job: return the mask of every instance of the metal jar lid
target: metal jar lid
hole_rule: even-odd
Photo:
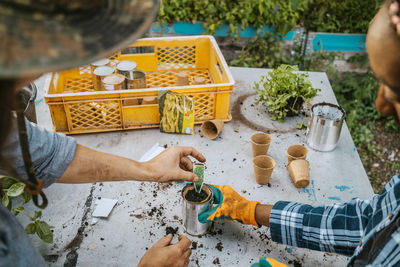
[[[137,65],[136,62],[127,60],[123,60],[125,61],[122,61],[118,63],[116,68],[118,69],[116,70],[125,71],[131,71],[135,69],[136,69]]]
[[[115,71],[114,70],[112,67],[108,66],[102,66],[95,68],[93,72],[93,74],[94,74],[98,76],[106,76],[111,74]]]
[[[103,58],[105,59],[101,59],[90,64],[95,67],[104,66],[108,64],[109,64],[110,60],[107,58]]]
[[[119,90],[123,89],[122,86],[125,80],[125,78],[123,75],[117,74],[112,74],[103,78],[102,80],[104,87],[104,89],[108,91]]]
[[[103,82],[104,84],[108,84],[112,85],[121,84],[125,79],[126,78],[122,75],[118,74],[112,74],[103,78]]]

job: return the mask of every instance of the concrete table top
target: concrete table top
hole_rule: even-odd
[[[309,149],[308,159],[310,163],[311,183],[306,189],[298,189],[294,186],[286,169],[286,148],[292,144],[305,144],[305,130],[296,130],[293,126],[307,118],[300,117],[290,118],[283,123],[271,121],[264,107],[253,103],[255,97],[252,85],[268,72],[268,69],[230,68],[236,83],[231,99],[232,122],[226,123],[222,133],[214,142],[202,137],[199,132],[199,126],[195,126],[195,134],[191,136],[165,134],[156,129],[136,130],[73,136],[79,143],[98,150],[115,154],[137,160],[157,142],[162,146],[183,145],[193,146],[203,153],[207,159],[205,177],[207,183],[230,185],[246,198],[272,204],[279,200],[288,200],[317,205],[344,202],[356,197],[367,199],[373,195],[373,191],[358,155],[348,129],[344,123],[338,147],[333,152],[319,152]],[[182,234],[180,190],[185,186],[181,181],[168,184],[132,182],[101,183],[77,185],[55,184],[45,190],[49,200],[49,206],[43,212],[43,219],[54,226],[54,244],[46,244],[33,235],[32,240],[50,266],[135,266],[148,248],[165,235],[167,225],[178,229],[178,233]],[[263,256],[269,256],[280,260],[292,266],[345,266],[347,258],[339,255],[296,248],[278,244],[270,240],[269,228],[263,227],[259,229],[232,221],[215,222],[210,233],[200,238],[190,237],[194,245],[189,266],[249,266]],[[272,141],[268,154],[275,159],[276,165],[269,185],[262,186],[256,183],[253,172],[250,137],[253,133],[264,130],[271,132]],[[312,72],[309,77],[315,87],[322,89],[320,94],[312,103],[325,102],[337,103],[327,77],[325,73]],[[119,200],[108,219],[100,219],[96,224],[92,224],[92,213],[97,199],[103,197]],[[45,77],[38,80],[39,93],[36,101],[38,124],[46,128],[52,129],[48,107],[43,100]],[[26,226],[26,221],[21,217],[21,222]]]

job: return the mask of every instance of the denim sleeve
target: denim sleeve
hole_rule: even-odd
[[[75,155],[76,147],[76,142],[73,138],[44,129],[37,125],[26,121],[26,125],[29,139],[29,147],[33,164],[35,171],[36,177],[42,179],[44,183],[44,187],[47,187],[58,180],[62,175],[71,162]],[[28,177],[25,169],[21,151],[19,144],[19,139],[16,118],[13,118],[10,133],[6,141],[1,150],[2,156],[8,161],[7,164],[11,166],[21,178],[27,179]],[[0,166],[0,170],[2,174],[10,175],[3,166]]]
[[[17,266],[39,266],[37,267],[45,266],[43,259],[35,248],[32,244],[24,230],[17,220],[4,206],[0,204],[0,267]]]

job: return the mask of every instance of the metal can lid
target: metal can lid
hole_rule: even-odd
[[[114,85],[121,84],[125,79],[126,78],[122,75],[118,74],[112,74],[103,78],[103,83],[106,84]]]
[[[103,58],[105,59],[101,59],[92,63],[91,64],[91,65],[96,67],[100,66],[104,66],[108,64],[111,61],[107,58]]]
[[[114,70],[112,67],[108,66],[102,66],[95,68],[93,72],[93,74],[94,74],[98,76],[106,76],[111,74],[115,71]]]
[[[123,71],[130,71],[134,70],[137,66],[136,62],[127,60],[126,60],[119,62],[117,65],[117,69]]]

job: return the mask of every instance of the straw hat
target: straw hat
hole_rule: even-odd
[[[0,78],[11,78],[35,75],[47,72],[70,68],[89,63],[127,46],[140,37],[150,26],[158,10],[158,0],[0,0]]]

